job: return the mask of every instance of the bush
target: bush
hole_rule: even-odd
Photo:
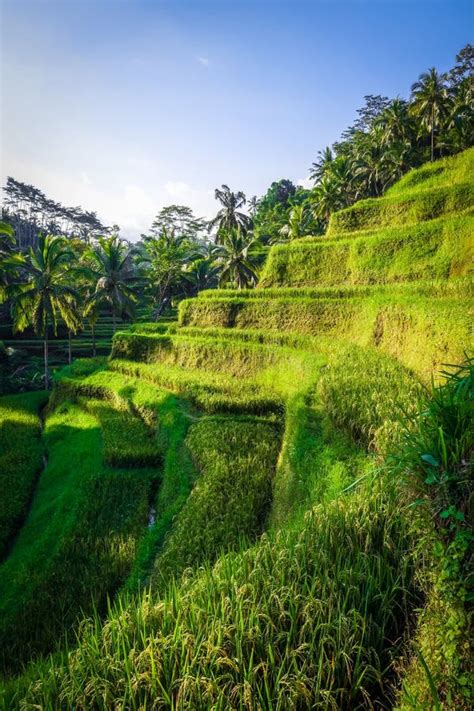
[[[428,520],[435,523],[437,536],[431,535],[431,527],[421,528],[419,534],[425,549],[432,553],[423,579],[427,601],[419,620],[418,629],[412,644],[413,658],[408,666],[399,700],[399,709],[426,708],[467,710],[472,708],[474,690],[471,669],[469,616],[473,598],[472,575],[472,493],[472,471],[474,460],[474,361],[470,359],[446,374],[446,380],[421,402],[418,414],[405,429],[403,440],[397,455],[392,458],[393,472],[398,477],[403,476],[417,490],[417,505],[425,507]]]

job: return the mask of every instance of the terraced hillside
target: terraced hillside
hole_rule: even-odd
[[[470,708],[464,596],[450,593],[438,546],[444,547],[426,494],[413,469],[392,463],[408,451],[406,427],[421,427],[416,416],[430,380],[448,363],[455,376],[435,393],[452,393],[452,412],[468,390],[455,384],[473,381],[467,367],[455,370],[472,350],[473,150],[409,173],[381,199],[364,201],[333,216],[327,235],[271,248],[259,288],[251,291],[213,290],[181,304],[178,324],[139,324],[115,336],[111,357],[79,361],[59,372],[44,419],[45,467],[35,485],[26,463],[25,488],[34,489],[27,518],[23,504],[5,511],[8,553],[0,569],[0,660],[6,675],[3,702],[8,708],[301,709]],[[463,438],[462,461],[469,457],[473,439]],[[70,632],[84,616],[76,642]],[[451,456],[450,439],[445,435],[445,458]],[[5,404],[19,414],[24,403]],[[464,558],[458,550],[458,583]],[[115,603],[107,608],[107,596],[116,595]],[[40,656],[57,649],[55,656],[46,660]],[[33,662],[18,676],[22,662]]]

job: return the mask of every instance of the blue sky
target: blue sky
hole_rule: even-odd
[[[365,93],[408,96],[410,85],[427,67],[450,68],[459,49],[473,38],[473,3],[465,0],[291,0],[222,0],[218,2],[139,0],[0,0],[2,13],[1,138],[1,181],[8,175],[37,185],[53,199],[95,210],[106,223],[119,222],[124,236],[135,238],[147,228],[158,209],[173,202],[188,204],[201,216],[215,213],[214,188],[225,183],[250,195],[263,193],[273,180],[287,177],[295,181],[307,179],[308,169],[318,150],[333,142],[352,121]]]

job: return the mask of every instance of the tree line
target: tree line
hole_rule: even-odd
[[[84,211],[80,206],[72,207],[67,207],[49,198],[39,189],[32,185],[17,180],[9,176],[6,185],[3,189],[4,193],[2,209],[2,220],[11,224],[14,229],[18,249],[23,250],[35,245],[39,233],[81,238],[87,241],[99,236],[110,233],[115,229],[106,226],[102,223],[95,212]]]

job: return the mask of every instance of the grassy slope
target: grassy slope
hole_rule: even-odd
[[[154,579],[161,588],[170,575],[178,575],[187,568],[194,568],[201,563],[210,563],[220,554],[239,545],[242,539],[253,540],[263,531],[272,498],[272,482],[279,450],[280,439],[278,429],[274,424],[252,418],[238,419],[231,417],[205,418],[190,427],[187,443],[193,460],[201,475],[178,518],[167,541],[163,553],[156,559]]]
[[[393,703],[396,665],[415,613],[425,594],[436,613],[421,618],[420,639],[427,626],[437,630],[437,643],[423,646],[444,703],[468,709],[467,694],[458,687],[457,676],[463,631],[459,607],[436,605],[433,580],[435,534],[431,517],[410,504],[411,491],[390,478],[381,460],[400,446],[399,415],[412,417],[425,380],[446,358],[457,358],[468,341],[469,325],[462,301],[469,289],[467,280],[453,280],[453,284],[333,287],[309,291],[260,289],[250,294],[206,294],[182,307],[180,328],[165,335],[159,326],[134,328],[135,336],[119,334],[108,368],[78,364],[64,373],[57,386],[58,396],[91,397],[123,407],[124,402],[147,421],[156,422],[166,453],[162,485],[157,496],[158,523],[144,536],[127,588],[134,589],[151,575],[155,591],[132,598],[119,596],[105,623],[97,616],[83,626],[78,647],[29,669],[25,676],[5,687],[6,705],[89,708],[188,708],[355,709]],[[338,218],[344,230],[390,221],[402,225],[465,206],[467,172],[446,161],[407,181],[408,187]],[[408,674],[403,709],[410,694],[430,704],[429,682],[415,662]],[[444,653],[443,635],[453,634],[439,610],[458,615],[449,660],[436,666],[435,660]],[[267,533],[244,551],[223,555],[222,550],[245,545],[241,537],[254,539],[267,519]],[[232,414],[201,418],[190,402],[207,412]],[[234,414],[248,412],[267,416],[266,420]]]
[[[36,392],[0,398],[0,561],[4,556],[26,513],[33,489],[35,480],[43,465],[43,446],[41,442],[41,422],[39,414],[40,410],[47,402],[47,395],[43,392]]]
[[[352,284],[367,284],[425,279],[443,279],[462,276],[471,273],[473,268],[474,246],[472,236],[474,229],[474,218],[471,214],[446,217],[402,228],[390,227],[367,234],[356,233],[345,239],[295,242],[288,246],[282,245],[272,249],[266,263],[261,284],[268,287],[284,286],[290,282],[296,286]]]
[[[408,367],[414,369],[428,381],[434,371],[439,370],[441,365],[447,362],[459,362],[472,344],[472,302],[456,298],[426,298],[409,294],[396,297],[375,292],[370,296],[348,299],[322,298],[318,299],[302,298],[199,299],[194,302],[182,302],[179,321],[185,326],[249,328],[277,332],[286,332],[346,339],[358,345],[365,346],[375,345],[387,353],[397,358]]]
[[[106,594],[115,590],[126,575],[134,558],[136,543],[143,531],[147,515],[148,497],[151,481],[158,475],[154,469],[113,469],[104,464],[101,428],[113,430],[104,437],[106,441],[113,436],[119,415],[100,413],[102,423],[97,416],[102,405],[89,402],[87,412],[78,405],[64,401],[45,421],[45,435],[48,463],[40,479],[30,513],[17,538],[11,553],[0,569],[0,644],[2,665],[7,668],[37,652],[48,651],[55,645],[62,631],[75,620],[81,610],[91,610],[92,604],[103,606]],[[139,441],[136,465],[143,465],[142,452]]]

